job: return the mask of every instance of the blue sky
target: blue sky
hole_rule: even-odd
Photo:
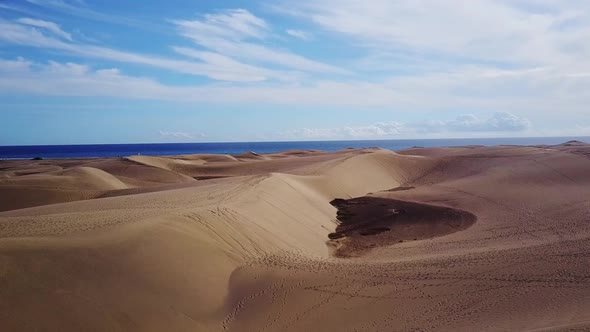
[[[0,145],[159,142],[250,141],[525,136],[590,136],[590,2],[577,0],[380,0],[220,1],[0,0]]]

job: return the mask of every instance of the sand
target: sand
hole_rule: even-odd
[[[26,161],[0,161],[0,331],[414,331],[418,330],[475,331],[527,330],[532,331],[590,329],[590,145],[572,142],[557,146],[517,147],[416,148],[397,153],[377,148],[328,152],[316,151],[289,151],[273,154],[203,155]]]

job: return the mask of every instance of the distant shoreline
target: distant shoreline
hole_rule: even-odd
[[[43,158],[48,159],[79,158],[99,158],[137,155],[166,156],[188,154],[239,154],[250,151],[261,153],[274,153],[289,150],[321,150],[330,152],[350,148],[364,148],[377,146],[386,149],[397,151],[415,147],[471,146],[476,145],[490,146],[501,145],[556,145],[572,140],[590,142],[590,137],[517,137],[515,138],[463,138],[441,139],[406,139],[384,140],[353,140],[331,141],[294,141],[272,142],[241,142],[219,143],[154,143],[58,145],[0,146],[0,160]]]

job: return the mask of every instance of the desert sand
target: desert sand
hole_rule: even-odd
[[[0,331],[508,331],[544,331],[590,329],[590,145],[574,142],[555,146],[519,147],[515,146],[443,148],[419,148],[396,152],[375,148],[334,152],[290,151],[275,154],[193,155],[166,157],[136,156],[125,158],[0,161]]]

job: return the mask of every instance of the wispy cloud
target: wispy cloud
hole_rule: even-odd
[[[186,132],[178,131],[166,131],[160,130],[159,132],[160,136],[164,137],[168,137],[178,139],[193,139],[206,137],[206,135],[202,134],[194,134]]]
[[[420,1],[403,1],[373,0],[369,3],[352,0],[327,0],[323,1],[303,0],[295,2],[285,1],[273,8],[303,20],[307,20],[328,31],[346,36],[357,44],[373,52],[396,54],[407,53],[439,58],[441,62],[498,61],[524,65],[543,65],[577,61],[590,54],[590,48],[584,46],[590,31],[590,21],[588,15],[590,4],[582,1],[568,0],[558,2],[510,0],[499,1],[479,0],[461,2],[460,7],[455,0],[445,0],[430,2],[426,5]]]
[[[209,14],[194,20],[178,20],[174,21],[181,35],[190,39],[200,46],[225,55],[231,55],[243,61],[257,63],[271,64],[306,72],[335,73],[341,74],[346,73],[344,69],[315,61],[283,49],[272,48],[262,44],[250,41],[260,41],[271,33],[269,25],[263,20],[243,9],[226,10],[216,14]]]
[[[4,3],[0,3],[0,10],[3,10],[9,12],[13,12],[28,15],[36,15],[37,13],[33,10],[20,6],[13,4],[15,3],[8,4]]]
[[[303,40],[307,40],[311,39],[311,35],[305,31],[293,29],[287,29],[285,32],[289,35],[296,38]]]
[[[216,66],[219,68],[231,68],[231,76],[242,74],[241,80],[248,81],[262,81],[270,77],[280,78],[285,77],[286,74],[275,71],[249,65],[241,63],[231,58],[218,53],[201,51],[184,47],[171,47],[177,53],[188,57],[197,59]]]
[[[235,40],[240,40],[248,38],[255,38],[262,39],[267,33],[269,28],[266,22],[262,19],[255,16],[248,11],[243,9],[233,9],[214,14],[205,14],[202,18],[193,20],[177,20],[173,22],[179,27],[180,31],[188,37],[198,41],[207,38],[227,38]]]
[[[156,32],[160,29],[152,22],[141,21],[130,17],[119,16],[112,13],[105,13],[91,9],[84,1],[75,0],[71,1],[61,0],[23,0],[29,3],[45,9],[46,10],[51,10],[95,21],[128,26],[144,30],[148,30]]]
[[[242,64],[236,61],[230,61],[226,56],[222,62],[223,56],[214,57],[210,56],[201,57],[200,62],[187,61],[122,51],[106,47],[80,43],[74,43],[53,37],[35,29],[29,29],[28,24],[0,20],[0,40],[14,44],[61,51],[86,58],[96,58],[125,63],[132,63],[156,67],[182,73],[205,76],[215,80],[246,82],[263,80],[269,77],[280,77],[284,75],[279,72]],[[46,26],[52,26],[52,22],[43,21]]]
[[[188,74],[206,76],[214,80],[241,82],[248,82],[270,80],[289,81],[300,76],[295,70],[318,72],[343,73],[341,69],[313,61],[293,53],[243,41],[246,38],[263,38],[269,29],[265,21],[244,10],[233,10],[221,13],[205,15],[202,21],[174,21],[184,35],[196,41],[209,51],[203,51],[177,46],[171,47],[176,53],[199,61],[190,61],[136,53],[72,41],[71,33],[66,32],[53,22],[28,18],[22,18],[15,21],[0,20],[0,28],[3,32],[0,36],[0,41],[37,48],[57,50],[85,58],[95,58],[126,63],[141,64]],[[268,68],[268,66],[279,64],[287,69],[281,70]],[[60,7],[72,5],[57,0],[53,5]]]
[[[321,81],[305,86],[289,84],[270,85],[266,84],[230,85],[208,85],[178,86],[166,85],[151,78],[129,76],[115,68],[94,69],[86,65],[71,63],[34,63],[21,58],[14,60],[0,60],[0,94],[20,93],[59,96],[106,96],[136,99],[151,99],[184,102],[203,102],[221,104],[243,104],[330,106],[365,109],[386,107],[403,112],[432,111],[442,108],[461,110],[470,109],[476,113],[503,110],[517,114],[525,110],[550,114],[557,109],[564,114],[573,114],[587,111],[586,107],[590,102],[590,77],[569,77],[556,73],[552,76],[540,72],[523,75],[489,75],[488,71],[473,71],[448,75],[428,75],[421,77],[407,77],[385,82],[369,83],[358,81],[341,82],[333,81]],[[524,90],[517,94],[512,90],[515,85]],[[530,98],[537,95],[543,98]],[[493,94],[489,89],[496,89]]]
[[[44,29],[59,37],[67,40],[72,41],[72,37],[71,34],[66,32],[61,29],[59,25],[53,22],[46,21],[37,19],[27,18],[21,18],[16,21],[22,24],[30,26]]]
[[[313,126],[286,131],[278,138],[309,139],[377,138],[438,135],[513,134],[538,133],[539,122],[551,127],[558,111],[560,125],[572,127],[572,132],[587,131],[590,97],[590,2],[577,0],[464,0],[410,1],[370,0],[306,0],[273,2],[274,12],[253,10],[259,6],[202,11],[211,7],[195,4],[194,11],[155,5],[133,8],[80,0],[38,0],[0,1],[0,96],[3,104],[13,103],[13,95],[20,95],[18,103],[45,103],[45,96],[115,98],[131,105],[139,100],[162,101],[157,103],[188,108],[207,104],[223,109],[222,114],[257,108],[256,116],[273,108],[280,112],[286,128],[293,128],[289,120],[301,115],[294,110],[316,111],[323,124],[333,120],[333,127]],[[345,117],[352,112],[373,112],[392,115],[381,122],[360,124]],[[160,133],[161,137],[193,139],[199,135],[173,125]],[[68,103],[70,98],[48,98],[53,102],[57,99]],[[344,109],[342,118],[333,115]],[[436,120],[419,121],[422,117]]]
[[[284,2],[282,6],[291,10],[290,14],[307,21],[331,35],[336,34],[343,49],[352,49],[359,57],[346,60],[346,67],[336,53],[325,64],[285,48],[285,31],[245,9],[228,9],[187,19],[168,20],[169,30],[182,38],[162,47],[158,55],[129,51],[76,40],[58,23],[28,18],[13,20],[0,19],[0,40],[5,45],[18,45],[36,48],[43,61],[36,63],[13,59],[0,62],[4,67],[0,81],[3,93],[70,96],[111,96],[132,99],[154,99],[171,101],[269,105],[335,106],[360,109],[379,108],[408,113],[425,111],[489,113],[501,109],[515,114],[550,113],[557,109],[573,114],[586,112],[590,99],[590,65],[587,60],[590,51],[581,38],[590,33],[583,9],[590,5],[568,2],[569,7],[553,3],[541,12],[527,12],[511,0],[499,1],[477,0],[458,8],[446,0],[432,4],[437,10],[428,9],[413,2],[373,0],[370,5],[349,0],[302,1],[297,3]],[[124,64],[132,64],[209,78],[198,83],[178,85],[164,84],[156,72],[152,77],[130,75]],[[29,0],[39,5],[57,8],[86,7],[74,2]],[[70,58],[65,64],[47,61],[57,52]],[[88,66],[95,59],[108,64],[98,67]],[[477,123],[483,127],[492,125],[465,118],[463,122]],[[294,38],[307,32],[290,30]],[[489,45],[497,45],[498,49],[488,50]],[[503,124],[508,119],[495,119]],[[455,131],[462,126],[457,121]]]

